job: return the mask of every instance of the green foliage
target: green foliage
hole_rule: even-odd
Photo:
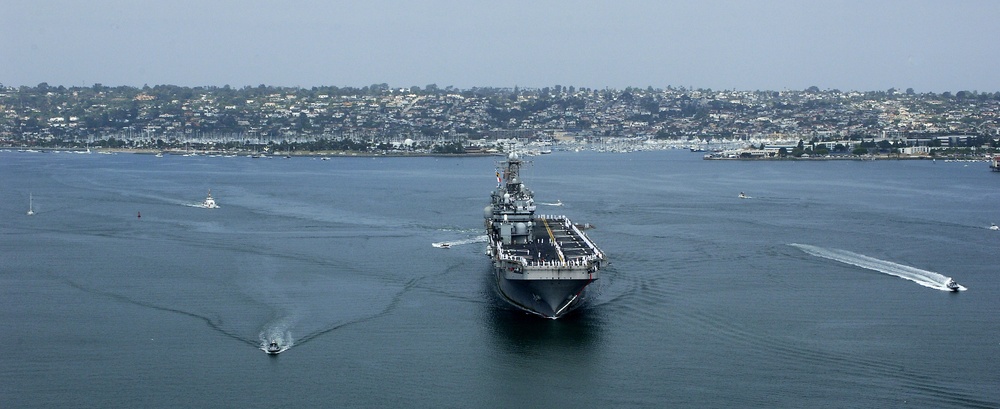
[[[890,142],[886,140],[880,140],[876,145],[878,148],[880,152],[885,152],[891,150],[892,146],[891,142]]]
[[[442,145],[440,144],[434,146],[432,151],[435,153],[444,154],[460,154],[465,153],[465,148],[461,142],[455,141],[457,142],[447,143]]]

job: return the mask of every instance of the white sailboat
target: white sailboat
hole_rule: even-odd
[[[35,214],[33,211],[33,198],[31,193],[29,193],[29,209],[26,214],[30,216]]]

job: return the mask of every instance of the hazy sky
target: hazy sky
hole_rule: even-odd
[[[346,1],[156,0],[0,0],[0,84],[11,86],[40,84],[73,86],[108,85],[255,86],[259,84],[308,87],[326,85],[361,87],[384,82],[393,87],[455,86],[540,87],[557,85],[596,88],[691,86],[698,88],[753,90],[806,89],[877,90],[914,88],[917,92],[1000,91],[1000,1],[805,1],[797,0],[693,1],[433,0],[405,1],[373,0]]]

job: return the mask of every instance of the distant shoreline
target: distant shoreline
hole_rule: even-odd
[[[376,157],[400,158],[411,157],[477,157],[506,156],[504,152],[441,153],[423,152],[388,152],[334,151],[294,151],[283,153],[278,152],[228,151],[215,150],[203,151],[176,149],[160,150],[156,149],[114,148],[77,148],[0,146],[0,150],[42,152],[67,152],[80,154],[88,152],[99,154],[122,154],[185,156],[232,156],[257,158],[294,157],[317,158]],[[990,158],[961,156],[939,156],[886,154],[858,156],[854,155],[840,155],[801,157],[788,156],[784,157],[728,157],[708,154],[703,156],[703,160],[724,161],[873,161],[883,161],[934,160],[968,162],[990,162]]]
[[[282,153],[271,152],[231,151],[202,151],[143,149],[121,148],[74,148],[40,147],[0,146],[0,149],[22,151],[53,152],[63,152],[84,153],[88,151],[95,153],[120,153],[146,155],[154,155],[159,154],[175,156],[191,155],[196,156],[208,156],[212,155],[225,156],[249,156],[260,155],[267,158],[288,156],[293,157],[467,157],[500,156],[505,154],[488,152],[476,153],[440,153],[422,152],[418,153],[398,152],[387,153],[375,152],[343,151],[313,151],[309,152],[297,151]]]
[[[939,157],[933,157],[921,155],[880,155],[858,156],[845,155],[817,157],[778,157],[762,158],[758,157],[754,158],[732,157],[718,157],[706,155],[704,160],[749,161],[840,161],[844,160],[859,161],[892,160],[934,160],[938,159],[947,160],[952,160],[957,158]]]

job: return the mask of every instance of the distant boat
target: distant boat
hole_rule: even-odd
[[[956,292],[960,290],[960,287],[953,279],[949,278],[948,282],[946,284],[947,289],[951,291]]]
[[[34,215],[35,214],[33,211],[33,202],[32,195],[33,194],[29,193],[29,210],[27,211],[27,215],[30,216]]]
[[[994,223],[988,228],[991,230],[1000,230],[1000,226],[998,226]]]
[[[272,340],[267,346],[265,349],[265,352],[270,355],[275,355],[281,352],[281,348],[279,344],[274,340]]]
[[[205,208],[210,209],[214,209],[219,208],[215,200],[211,195],[211,191],[209,189],[207,197],[199,206]]]
[[[740,192],[738,196],[738,198],[743,199],[748,199],[751,197],[747,195],[743,192]]]

